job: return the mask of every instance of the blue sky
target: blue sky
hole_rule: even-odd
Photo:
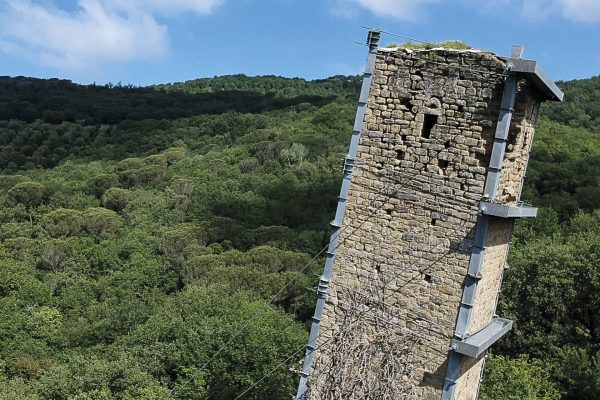
[[[140,85],[178,81],[229,74],[265,75],[270,74],[311,79],[322,78],[337,74],[357,74],[362,70],[366,49],[354,42],[364,42],[366,31],[361,26],[370,26],[427,41],[458,40],[501,54],[509,54],[511,44],[524,44],[526,58],[538,60],[553,79],[564,80],[589,77],[600,74],[600,0],[0,0],[0,75],[67,78],[79,83],[106,82]],[[402,42],[400,38],[384,34],[382,44]]]

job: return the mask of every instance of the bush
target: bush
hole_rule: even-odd
[[[252,172],[258,167],[259,163],[257,159],[255,158],[251,158],[240,161],[240,164],[239,169],[240,167],[240,172],[245,173],[250,173]]]
[[[122,184],[126,187],[132,187],[136,185],[148,185],[154,183],[159,180],[163,176],[164,172],[164,167],[153,165],[147,166],[137,169],[130,169],[119,172],[119,179]]]
[[[308,155],[308,149],[304,145],[297,143],[293,143],[289,148],[280,150],[280,157],[283,164],[289,167],[296,166],[301,166],[303,162]]]
[[[159,247],[160,251],[169,256],[179,256],[183,255],[185,249],[189,246],[195,244],[202,245],[206,244],[206,235],[202,229],[192,224],[180,224],[171,228],[165,232],[160,242]]]
[[[560,400],[560,395],[554,384],[548,380],[549,374],[542,363],[538,361],[531,361],[525,358],[510,359],[502,356],[493,356],[489,355],[487,360],[484,372],[484,378],[480,396],[480,400],[494,400],[498,399],[509,400]]]
[[[116,188],[111,188],[106,191],[102,197],[102,203],[105,208],[112,210],[116,212],[122,212],[130,203],[132,195],[130,191],[126,189]]]
[[[15,203],[22,204],[29,208],[35,207],[40,204],[43,198],[44,194],[44,188],[40,183],[28,181],[29,182],[23,182],[16,184],[13,188],[8,191],[9,196],[12,198]]]
[[[172,147],[160,153],[166,157],[168,165],[171,165],[183,159],[187,156],[187,152],[185,148],[181,147]]]
[[[48,269],[56,273],[59,271],[60,266],[66,257],[66,253],[65,244],[63,241],[55,240],[44,244],[40,252],[40,263],[43,268]]]
[[[63,317],[59,310],[55,308],[46,306],[41,306],[31,312],[31,314],[27,320],[26,325],[27,331],[34,337],[52,341],[56,340],[63,322]]]
[[[100,197],[107,190],[112,187],[118,186],[119,182],[117,176],[113,174],[100,174],[93,178],[91,185],[91,190],[96,197]]]
[[[44,370],[48,369],[51,365],[47,360],[39,360],[32,357],[20,357],[15,360],[9,370],[12,376],[20,377],[29,380],[37,378],[44,372]]]
[[[5,190],[7,190],[15,186],[16,184],[28,181],[31,181],[28,177],[20,175],[0,175],[0,189]]]
[[[76,210],[59,208],[44,215],[41,219],[41,224],[43,228],[50,237],[66,237],[79,234],[82,228],[83,222],[81,212]]]
[[[88,233],[97,238],[102,238],[117,232],[121,225],[120,217],[114,211],[102,208],[91,208],[83,211],[83,225]]]
[[[156,155],[152,155],[145,158],[144,159],[144,160],[147,165],[156,166],[166,167],[168,163],[168,160],[166,155],[162,154],[158,154]]]
[[[179,195],[187,196],[191,195],[195,188],[195,184],[192,179],[178,178],[173,181],[172,185],[172,189]]]
[[[135,169],[143,168],[146,164],[144,160],[139,158],[127,158],[117,163],[116,168],[117,171],[120,172],[128,170]]]

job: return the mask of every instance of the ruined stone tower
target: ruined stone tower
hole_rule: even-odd
[[[512,322],[494,315],[515,217],[534,217],[537,209],[520,204],[519,200],[541,101],[562,100],[563,94],[533,61],[522,59],[522,48],[514,47],[510,58],[474,50],[429,49],[419,50],[378,48],[379,31],[370,31],[368,40],[369,54],[348,156],[344,164],[344,177],[323,275],[319,281],[318,301],[306,353],[297,399],[325,400],[338,399],[379,399],[476,400],[486,350],[512,328]]]

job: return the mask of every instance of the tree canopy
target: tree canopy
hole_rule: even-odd
[[[0,342],[0,399],[231,399],[256,382],[246,399],[286,399],[293,393],[316,297],[314,292],[323,259],[310,260],[326,244],[341,180],[341,157],[346,153],[360,81],[357,77],[333,77],[317,81],[236,75],[141,88],[118,85],[80,86],[67,81],[0,77],[0,294]],[[517,224],[498,313],[513,319],[515,328],[487,361],[481,399],[600,399],[600,168],[600,126],[595,108],[600,95],[597,78],[560,83],[567,95],[567,103],[544,106],[523,195],[524,200],[541,208],[539,218]],[[281,364],[266,380],[258,380]],[[231,339],[225,350],[210,358]],[[244,325],[244,333],[232,337]]]

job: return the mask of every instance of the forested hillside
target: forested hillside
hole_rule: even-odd
[[[547,104],[544,106],[545,110],[545,115],[555,121],[568,126],[579,128],[584,128],[595,133],[600,133],[600,76],[596,76],[589,79],[577,80],[566,82],[558,82],[558,85],[568,96],[562,104]]]
[[[326,245],[341,178],[341,157],[346,153],[360,82],[359,78],[338,76],[319,81],[238,75],[144,88],[113,86],[79,86],[66,81],[2,77],[0,86],[0,270],[0,399],[233,399],[255,383],[244,399],[287,399],[295,392],[299,364],[316,295],[314,289],[323,259],[314,256]],[[565,104],[545,106],[529,168],[524,200],[542,208],[539,219],[522,223],[516,228],[499,314],[515,320],[515,329],[488,361],[481,399],[599,399],[600,395],[600,167],[599,78],[561,83],[569,100]]]

